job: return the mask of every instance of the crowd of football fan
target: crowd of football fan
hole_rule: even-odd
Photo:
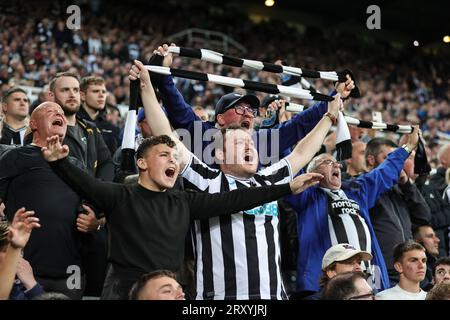
[[[148,6],[149,12],[111,4],[108,8],[84,10],[81,30],[67,29],[63,7],[31,2],[28,6],[10,6],[0,14],[0,87],[1,107],[0,164],[0,299],[80,299],[87,296],[108,299],[325,299],[341,300],[368,299],[418,300],[450,298],[450,117],[449,62],[438,54],[429,56],[418,50],[392,48],[386,43],[355,45],[343,32],[311,30],[301,33],[277,20],[256,24],[240,14],[224,15],[192,7]],[[164,66],[278,84],[282,82],[280,75],[208,63],[167,54],[167,37],[188,26],[218,30],[246,45],[246,54],[232,48],[228,54],[261,61],[282,60],[290,65],[315,70],[353,70],[345,82],[310,81],[320,91],[336,98],[330,103],[295,100],[310,107],[298,115],[285,110],[285,98],[169,76],[158,76],[151,80],[139,60],[145,64],[152,55],[164,56]],[[351,159],[336,161],[336,124],[339,110],[361,120],[372,121],[372,111],[380,111],[384,123],[418,125],[411,135],[402,135],[349,126],[352,148]],[[140,110],[133,131],[135,150],[121,150],[122,140],[129,134],[118,106],[130,104],[130,81],[140,79]],[[416,174],[413,167],[420,131],[431,172]],[[205,153],[210,142],[203,139],[207,130],[213,130],[215,164],[191,155],[196,147]],[[190,150],[181,144],[171,129],[186,129],[194,140]],[[274,142],[280,151],[269,165],[263,162],[261,147],[273,152]],[[263,119],[274,110],[279,117],[273,126],[264,127]],[[32,87],[41,88],[37,99],[31,102],[26,89]],[[356,84],[362,96],[358,98],[348,98]]]

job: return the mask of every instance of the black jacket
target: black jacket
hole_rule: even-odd
[[[441,197],[447,185],[445,178],[445,174],[447,169],[443,167],[438,167],[436,173],[430,177],[430,185],[431,185],[440,193]]]
[[[431,224],[436,234],[440,240],[439,247],[439,256],[447,256],[449,252],[449,243],[448,228],[450,225],[450,204],[442,199],[442,194],[431,184],[427,185],[422,183],[418,183],[418,180],[416,180],[416,185],[420,191],[427,203],[430,208],[431,212]]]
[[[112,181],[114,177],[114,165],[109,150],[105,143],[99,130],[94,123],[80,118],[77,115],[77,123],[82,129],[85,141],[79,141],[68,129],[63,143],[68,145],[70,149],[69,154],[82,162],[90,175],[105,181]]]
[[[423,281],[421,281],[420,286],[424,291],[428,291],[432,289],[433,285],[432,283],[433,277],[433,269],[436,261],[437,261],[436,257],[433,256],[426,252],[427,262],[427,268],[425,277]]]
[[[393,249],[396,244],[412,239],[412,225],[427,223],[431,220],[431,215],[430,210],[425,200],[415,185],[408,182],[403,185],[396,185],[380,197],[376,204],[370,211],[371,220],[386,263],[390,279],[398,280],[398,273],[394,270],[393,255]]]
[[[78,112],[77,115],[84,120],[94,122],[100,131],[102,135],[103,139],[109,150],[112,156],[120,144],[120,129],[116,126],[106,120],[105,117],[104,112],[100,113],[95,120],[92,120],[88,114],[85,110],[83,105]]]
[[[23,128],[16,131],[17,130],[12,130],[4,121],[3,124],[1,132],[0,144],[11,145],[11,144],[16,145],[22,145],[26,144],[21,140],[20,132],[27,129],[26,127]],[[25,140],[25,136],[24,139],[22,140]]]

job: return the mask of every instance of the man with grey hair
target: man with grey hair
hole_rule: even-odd
[[[308,166],[306,171],[321,173],[324,177],[318,186],[310,188],[300,195],[295,197],[289,196],[288,201],[298,214],[298,236],[299,244],[297,274],[297,290],[299,295],[310,294],[319,290],[319,281],[321,274],[321,261],[327,249],[339,243],[347,243],[359,250],[367,251],[373,255],[373,266],[368,263],[362,266],[367,272],[371,273],[373,286],[380,290],[390,287],[385,263],[373,229],[368,211],[374,206],[380,194],[392,187],[397,181],[405,161],[417,145],[419,136],[417,126],[409,137],[407,144],[391,153],[383,164],[370,172],[351,180],[342,182],[341,177],[341,165],[335,158],[328,154],[322,154],[314,158]],[[373,283],[379,278],[380,283]]]

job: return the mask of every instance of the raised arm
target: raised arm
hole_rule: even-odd
[[[279,130],[279,150],[282,152],[291,147],[301,139],[315,127],[322,117],[327,111],[328,106],[327,102],[322,101],[315,104],[304,111],[297,114],[289,120],[280,124],[272,129],[267,130]],[[336,91],[330,92],[333,96],[337,91],[343,99],[347,98],[355,87],[354,81],[347,74],[347,80],[344,82],[337,82],[335,86]]]
[[[178,153],[178,158],[180,165],[180,170],[183,170],[190,158],[190,153],[181,142],[180,142],[175,133],[172,132],[169,122],[157,100],[153,87],[150,80],[149,72],[140,61],[135,60],[135,62],[130,71],[129,76],[130,80],[132,81],[140,78],[141,84],[141,96],[146,115],[146,120],[150,127],[153,134],[157,136],[162,135],[167,135],[173,139],[176,143],[179,154]]]
[[[26,211],[25,208],[21,208],[16,212],[10,227],[9,228],[9,243],[7,251],[3,261],[0,264],[0,301],[8,298],[11,291],[16,274],[18,265],[21,259],[21,251],[25,246],[29,239],[32,229],[41,227],[40,226],[38,217],[34,217],[34,211]]]
[[[161,80],[156,84],[161,94],[164,106],[168,112],[168,117],[172,126],[176,129],[181,128],[191,130],[195,121],[202,121],[193,111],[191,106],[187,103],[185,101],[182,95],[176,87],[171,76],[160,76]],[[162,65],[165,67],[171,67],[173,59],[173,54],[168,51],[169,46],[166,44],[161,45],[152,54],[164,56]],[[173,42],[170,46],[176,46]]]
[[[328,113],[325,114],[312,131],[307,134],[296,146],[291,154],[286,157],[290,164],[294,175],[308,163],[320,149],[326,135],[337,118],[339,110],[342,106],[342,101],[339,93],[334,96],[334,100],[328,104]]]
[[[91,176],[71,163],[67,157],[69,153],[69,147],[66,145],[62,146],[58,136],[47,138],[47,146],[42,148],[43,157],[47,161],[54,172],[78,194],[87,200],[97,208],[108,214],[115,204],[121,201],[119,197],[121,188],[119,184],[101,181]]]
[[[248,210],[263,204],[280,199],[282,197],[291,194],[298,194],[302,192],[306,189],[319,183],[323,176],[317,173],[307,173],[297,177],[289,183],[278,185],[265,186],[253,188],[239,189],[228,192],[217,193],[213,194],[201,193],[194,193],[190,194],[190,205],[191,217],[194,219],[202,219],[222,215],[235,213],[244,210]]]
[[[366,201],[368,208],[372,208],[375,204],[380,194],[391,188],[393,186],[398,182],[400,174],[404,166],[404,162],[408,158],[409,154],[403,147],[399,147],[388,155],[388,156],[384,162],[374,169],[356,179],[355,182],[359,183],[361,187],[361,195],[367,197]],[[409,150],[410,151],[414,150],[417,146],[419,138],[419,130],[417,126],[415,126],[413,131],[410,135],[406,145]]]

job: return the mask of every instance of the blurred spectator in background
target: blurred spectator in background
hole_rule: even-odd
[[[361,272],[346,272],[337,275],[328,281],[323,290],[323,294],[321,300],[374,300],[375,298],[374,294],[371,287],[369,285],[366,280],[366,275]]]
[[[413,228],[413,239],[424,247],[426,251],[427,262],[425,279],[421,283],[421,288],[426,291],[429,291],[433,285],[432,283],[433,279],[433,271],[435,268],[435,263],[439,255],[439,247],[440,239],[436,235],[431,225],[421,225]]]
[[[130,291],[130,300],[185,300],[185,295],[181,286],[176,279],[176,274],[167,270],[159,270],[146,274],[142,275],[138,281],[133,286]]]
[[[436,285],[442,283],[450,283],[450,258],[448,257],[440,257],[442,258],[437,259],[435,263],[434,262],[433,275],[433,284]]]
[[[27,119],[29,111],[29,100],[25,91],[21,88],[15,87],[6,92],[2,99],[2,109],[4,116],[2,122],[2,126],[0,142],[2,144],[24,145],[25,135],[28,128],[28,123]]]
[[[116,150],[120,142],[119,137],[120,129],[116,126],[106,120],[105,116],[106,112],[105,108],[107,91],[106,90],[104,78],[91,76],[82,78],[80,82],[80,96],[82,104],[80,109],[77,114],[79,116],[83,119],[94,122],[101,132],[103,139],[108,147],[112,156]]]
[[[408,240],[408,241],[400,243],[394,247],[394,254],[393,252],[395,270],[399,273],[399,281],[397,285],[389,289],[379,292],[376,296],[377,299],[384,300],[425,300],[426,294],[427,293],[420,288],[420,283],[425,277],[427,260],[425,250],[423,246],[412,240]]]

